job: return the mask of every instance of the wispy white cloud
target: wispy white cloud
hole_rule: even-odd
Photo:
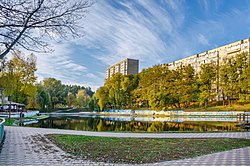
[[[209,0],[200,0],[198,1],[201,7],[206,11],[208,11],[210,6]]]
[[[176,35],[178,28],[183,21],[184,17],[183,13],[181,12],[182,8],[181,3],[175,3],[175,1],[164,2],[164,4],[169,6],[174,13],[172,16],[164,7],[162,7],[155,1],[138,1],[136,4],[128,1],[123,1],[119,4],[128,9],[125,11],[114,7],[105,1],[99,1],[90,12],[88,18],[85,29],[86,33],[86,39],[81,43],[84,45],[91,45],[92,47],[96,47],[96,45],[101,45],[106,53],[95,58],[105,64],[110,65],[125,58],[135,58],[141,60],[142,68],[158,63],[162,63],[165,58],[167,52],[172,49],[172,45],[167,45],[164,40],[165,37]],[[177,37],[173,40],[178,40],[178,35]],[[163,33],[166,36],[162,36]]]
[[[69,43],[64,43],[59,44],[54,44],[54,48],[55,50],[53,53],[49,54],[36,54],[37,56],[37,66],[38,70],[37,73],[39,77],[42,77],[38,79],[40,80],[44,78],[51,77],[53,77],[59,79],[63,81],[77,78],[83,73],[87,71],[87,67],[83,66],[84,65],[79,64],[73,60],[73,52],[71,48],[70,50],[70,46]]]
[[[208,46],[210,45],[207,37],[206,37],[202,34],[199,33],[197,36],[198,42],[203,45]]]
[[[194,5],[200,6],[199,10],[191,8],[186,1],[172,0],[151,1],[149,0],[139,0],[133,1],[122,0],[118,1],[98,1],[90,10],[86,19],[82,20],[85,28],[85,37],[80,39],[69,41],[54,45],[55,52],[49,55],[38,55],[38,73],[39,77],[54,77],[68,84],[74,84],[90,86],[94,89],[103,84],[105,76],[105,68],[110,65],[126,58],[140,59],[140,69],[161,63],[165,63],[198,53],[217,46],[224,42],[223,38],[234,39],[233,32],[237,32],[237,27],[241,31],[249,29],[250,21],[249,22],[250,14],[245,10],[241,10],[232,7],[230,11],[222,13],[219,12],[223,5],[224,1],[220,0],[215,0],[211,1],[205,0],[201,0]],[[190,16],[192,10],[198,10],[194,15]],[[241,26],[237,26],[244,22],[245,27]],[[231,25],[233,21],[236,25]]]
[[[97,76],[91,73],[87,73],[86,76],[86,77],[91,78],[97,78]]]

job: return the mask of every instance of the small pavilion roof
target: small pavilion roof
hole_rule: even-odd
[[[10,101],[12,102],[8,101],[3,104],[7,105],[11,104],[12,105],[22,106],[26,106],[23,104],[14,102]]]

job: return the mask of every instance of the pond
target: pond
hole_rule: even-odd
[[[32,127],[47,128],[69,129],[73,130],[94,131],[105,131],[128,132],[189,132],[212,132],[221,131],[225,132],[234,131],[245,131],[236,125],[240,123],[237,122],[237,118],[203,118],[197,117],[175,118],[167,117],[163,118],[145,117],[119,116],[92,116],[88,115],[78,116],[57,116],[53,115],[46,119],[31,122],[18,124]]]

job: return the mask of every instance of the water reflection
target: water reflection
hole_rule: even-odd
[[[71,129],[73,130],[96,131],[117,131],[140,132],[153,132],[176,131],[195,131],[199,132],[212,131],[242,131],[241,128],[236,127],[237,122],[237,118],[218,118],[214,117],[210,118],[192,117],[183,117],[179,118],[167,117],[162,118],[158,117],[141,117],[119,116],[90,116],[84,115],[84,117],[74,116],[70,117],[62,116],[53,116],[43,120],[41,120],[37,123],[31,124],[27,124],[27,126],[47,128]]]

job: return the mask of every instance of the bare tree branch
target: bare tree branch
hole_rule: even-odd
[[[46,52],[49,48],[48,39],[62,38],[67,39],[70,37],[78,37],[82,35],[80,29],[84,28],[81,24],[81,19],[85,17],[87,12],[88,8],[92,6],[95,0],[77,0],[79,1],[71,0],[17,0],[0,0],[0,50],[3,50],[0,53],[0,60],[5,56],[12,50],[19,47],[37,52]]]

